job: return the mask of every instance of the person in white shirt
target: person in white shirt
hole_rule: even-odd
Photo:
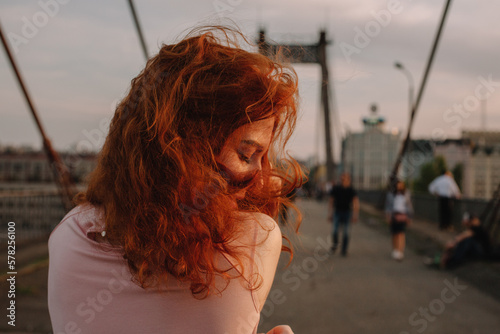
[[[405,183],[402,181],[397,181],[394,192],[388,192],[386,199],[386,205],[385,209],[387,222],[389,223],[392,236],[392,244],[393,248],[392,255],[393,258],[400,261],[404,259],[405,241],[405,235],[406,227],[410,224],[413,213],[413,207],[411,201],[410,193],[406,189]]]
[[[439,228],[442,230],[448,229],[452,229],[451,224],[452,220],[453,198],[461,198],[461,193],[459,188],[455,181],[451,172],[447,171],[432,181],[429,185],[428,189],[431,194],[438,196],[439,200]]]

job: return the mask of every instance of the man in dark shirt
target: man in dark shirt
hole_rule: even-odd
[[[350,222],[354,223],[357,221],[359,212],[359,202],[356,191],[354,189],[351,185],[351,179],[349,173],[343,173],[341,176],[341,184],[333,186],[329,193],[330,199],[328,209],[329,213],[328,217],[328,221],[334,223],[333,232],[333,244],[331,249],[332,253],[337,249],[339,229],[342,225],[343,232],[342,249],[341,254],[346,257],[349,242]]]

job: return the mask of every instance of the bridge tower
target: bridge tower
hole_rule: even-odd
[[[259,52],[267,56],[274,56],[280,51],[293,63],[315,63],[320,65],[322,74],[321,81],[321,103],[323,112],[325,139],[327,181],[335,181],[335,167],[333,155],[333,148],[331,126],[330,98],[330,86],[326,47],[330,43],[326,37],[326,31],[322,30],[317,43],[308,45],[290,44],[280,44],[270,43],[266,41],[265,30],[261,29],[259,33],[259,41],[258,39]]]

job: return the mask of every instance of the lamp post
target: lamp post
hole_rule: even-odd
[[[404,73],[408,80],[409,86],[409,115],[408,113],[409,121],[408,126],[410,126],[412,116],[413,108],[414,85],[414,82],[413,77],[411,73],[408,69],[404,67],[402,63],[398,62],[395,62],[394,65],[397,69],[401,70]],[[412,152],[412,145],[411,140],[408,147],[408,159],[410,159],[410,156]]]
[[[394,66],[405,74],[408,80],[409,84],[409,116],[411,117],[413,106],[414,85],[414,81],[411,72],[407,69],[399,62],[395,62]]]

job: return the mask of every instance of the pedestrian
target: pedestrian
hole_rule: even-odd
[[[411,201],[410,193],[406,189],[405,183],[402,181],[397,181],[394,191],[387,194],[385,208],[386,216],[386,220],[389,224],[392,237],[392,257],[395,259],[400,261],[404,259],[406,239],[405,233],[407,226],[411,223],[411,219],[413,215],[413,207]]]
[[[453,174],[449,171],[445,171],[442,175],[433,180],[429,185],[428,189],[431,194],[438,196],[439,204],[439,230],[453,230],[452,224],[453,204],[454,199],[458,199],[462,196],[460,190],[453,177]]]
[[[339,243],[339,232],[342,228],[342,242],[341,255],[346,257],[349,243],[350,231],[351,226],[350,222],[355,223],[357,222],[359,214],[359,201],[356,190],[351,186],[351,176],[347,173],[342,173],[340,184],[334,185],[329,192],[330,197],[328,207],[328,221],[331,222],[333,218],[333,232],[332,236],[333,242],[331,249],[332,254],[336,251]]]
[[[305,176],[295,159],[285,159],[293,168],[286,170],[278,163],[276,149],[283,150],[293,132],[297,116],[297,77],[292,67],[241,47],[238,41],[247,40],[235,29],[224,27],[206,27],[193,31],[176,44],[161,46],[158,54],[149,59],[144,69],[132,82],[128,95],[118,104],[95,169],[90,176],[87,189],[76,197],[77,206],[69,212],[51,233],[49,244],[48,306],[54,332],[81,333],[257,333],[260,314],[272,285],[282,247],[282,235],[276,220],[279,206],[291,204],[286,194],[302,184]],[[292,334],[290,326],[280,325],[267,333]]]
[[[285,206],[283,206],[281,210],[281,220],[283,225],[286,225],[288,222],[289,217],[288,210],[289,212],[289,207]],[[294,188],[288,195],[287,193],[287,197],[291,202],[295,202],[295,201],[297,194],[297,188]]]

